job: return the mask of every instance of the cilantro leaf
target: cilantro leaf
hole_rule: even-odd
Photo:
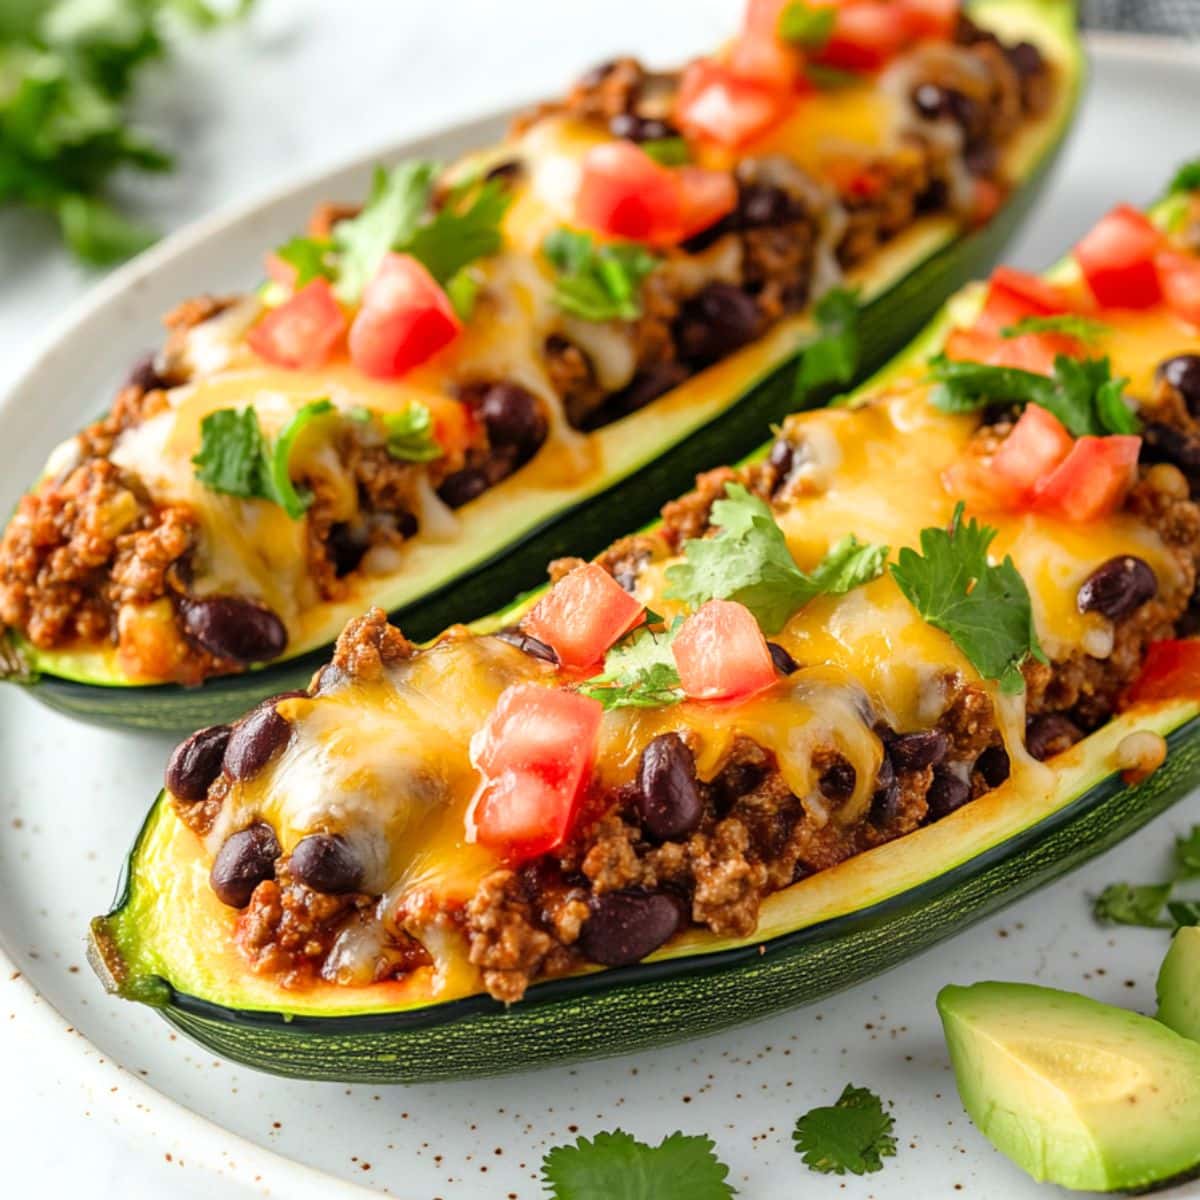
[[[1126,883],[1116,883],[1106,887],[1093,902],[1093,916],[1100,922],[1164,928],[1169,926],[1162,918],[1162,911],[1170,896],[1172,887],[1170,883],[1159,885],[1133,885]]]
[[[794,387],[794,400],[797,405],[803,404],[812,390],[834,383],[845,384],[852,379],[857,368],[860,351],[859,322],[859,306],[856,292],[842,288],[835,288],[826,292],[814,305],[814,317],[818,326],[818,333],[803,349]]]
[[[554,299],[560,309],[589,321],[636,320],[642,313],[640,289],[643,280],[658,265],[659,259],[642,247],[631,243],[609,243],[597,248],[591,234],[560,228],[548,235],[542,245],[542,253],[556,271]]]
[[[835,8],[827,6],[813,6],[801,0],[794,0],[783,9],[778,22],[778,32],[781,39],[807,50],[820,50],[825,46],[832,34],[837,15]]]
[[[1175,857],[1177,878],[1187,878],[1200,877],[1200,825],[1195,825],[1186,836],[1178,837],[1175,844]]]
[[[338,294],[347,303],[357,302],[385,255],[411,238],[427,208],[440,165],[426,160],[410,160],[390,170],[380,167],[376,168],[369,197],[361,212],[355,217],[338,222],[333,228],[333,240],[339,255]]]
[[[479,283],[467,269],[461,269],[446,282],[445,290],[458,318],[464,322],[469,321],[473,313],[479,290]]]
[[[1200,925],[1200,900],[1187,900],[1183,901],[1172,901],[1167,904],[1167,909],[1175,928],[1194,925]]]
[[[650,157],[661,165],[669,167],[685,165],[691,162],[691,151],[686,139],[680,136],[646,140],[641,143],[641,149]]]
[[[329,256],[333,246],[328,241],[311,237],[297,236],[277,248],[274,253],[281,260],[295,268],[294,288],[298,289],[316,278],[334,279],[338,270]]]
[[[247,499],[264,499],[280,505],[293,519],[299,519],[312,503],[313,495],[293,485],[288,469],[291,455],[297,436],[312,420],[333,410],[334,406],[327,398],[305,404],[286,425],[273,446],[269,447],[262,433],[257,413],[251,406],[241,410],[220,409],[206,415],[201,422],[201,448],[192,460],[197,478],[212,491]]]
[[[551,1200],[729,1200],[736,1192],[727,1180],[728,1168],[716,1158],[714,1142],[706,1136],[675,1133],[667,1137],[655,1148],[620,1130],[599,1133],[591,1140],[581,1137],[573,1144],[551,1148],[542,1161],[542,1181]]]
[[[478,259],[494,255],[502,246],[501,222],[511,202],[511,193],[503,180],[494,179],[475,189],[469,186],[455,189],[442,207],[427,221],[419,226],[406,238],[398,239],[392,248],[406,251],[421,261],[438,282],[445,285],[464,267]]]
[[[848,1171],[856,1175],[880,1171],[883,1166],[882,1159],[896,1154],[896,1140],[893,1135],[894,1121],[891,1115],[885,1112],[880,1098],[868,1090],[848,1084],[834,1105],[815,1108],[804,1114],[797,1120],[793,1136],[796,1151],[802,1154],[804,1163],[812,1170],[821,1173],[843,1175]]]
[[[443,457],[444,451],[434,435],[434,424],[431,412],[425,404],[413,401],[404,411],[382,414],[382,419],[387,435],[387,449],[390,456],[397,459],[413,462],[429,462]]]
[[[1036,403],[1055,415],[1073,436],[1136,433],[1141,426],[1135,414],[1124,404],[1123,391],[1127,380],[1113,378],[1108,358],[1081,361],[1062,355],[1056,357],[1053,377],[1014,368],[951,360],[942,353],[930,360],[930,378],[938,384],[929,397],[934,406],[946,412],[970,412],[998,403],[1021,405]]]
[[[1084,342],[1094,341],[1110,333],[1111,327],[1099,321],[1074,312],[1044,316],[1032,315],[1023,317],[1014,324],[1001,329],[1001,337],[1011,338],[1028,334],[1045,333],[1062,334]]]
[[[1169,185],[1167,191],[1168,195],[1200,190],[1200,159],[1195,159],[1183,164],[1178,168]]]
[[[821,594],[842,594],[881,575],[888,550],[887,546],[863,545],[851,534],[832,547],[811,574],[797,568],[783,533],[767,505],[740,484],[729,483],[724,498],[713,503],[710,522],[719,529],[715,536],[688,540],[684,545],[685,561],[667,567],[668,595],[696,607],[713,598],[735,600],[750,609],[766,634],[777,633],[797,609]]]
[[[660,632],[641,626],[610,649],[605,658],[604,671],[581,684],[579,690],[584,694],[599,701],[607,709],[630,707],[662,707],[676,703],[683,699],[671,645],[682,624],[683,618],[677,618],[670,627]]]
[[[950,530],[930,526],[920,533],[921,554],[906,546],[889,570],[905,596],[926,622],[948,634],[982,677],[999,681],[1002,692],[1019,693],[1024,687],[1021,665],[1030,657],[1046,662],[1035,632],[1029,592],[1010,556],[998,566],[990,565],[986,551],[998,532],[994,528],[979,525],[974,518],[964,525],[962,520],[964,505],[960,502],[955,509]]]

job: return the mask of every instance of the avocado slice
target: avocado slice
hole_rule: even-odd
[[[1157,982],[1158,1020],[1184,1037],[1200,1042],[1200,926],[1189,926],[1178,929],[1161,967]]]
[[[1200,1166],[1200,1045],[1181,1036],[1156,1020],[1070,993],[1026,984],[986,982],[967,987],[947,986],[937,998],[961,1099],[973,1122],[1001,1151],[1037,1179],[1080,1190],[1109,1191],[1141,1188],[1183,1175]]]

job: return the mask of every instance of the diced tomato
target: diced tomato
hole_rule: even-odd
[[[961,6],[960,0],[899,0],[899,6],[903,11],[909,36],[913,38],[948,39],[952,36],[956,27]]]
[[[505,690],[484,727],[471,740],[471,760],[484,776],[469,817],[476,842],[504,850],[509,858],[534,857],[561,844],[571,830],[579,800],[592,768],[603,710],[599,702],[574,692],[519,683]]]
[[[1082,348],[1078,341],[1060,334],[1034,333],[1005,338],[981,332],[975,329],[952,331],[947,339],[944,350],[948,357],[957,361],[977,362],[992,366],[1012,367],[1040,374],[1052,375],[1057,355],[1079,356]]]
[[[784,12],[794,0],[748,0],[743,25],[744,33],[763,38],[778,38],[780,23]]]
[[[828,43],[814,56],[816,61],[842,69],[872,71],[881,68],[903,48],[910,36],[909,17],[900,3],[880,3],[873,0],[846,0],[838,5],[834,27]]]
[[[1108,515],[1120,505],[1135,480],[1141,438],[1136,436],[1115,435],[1103,437],[1086,436],[1078,438],[1066,457],[1052,473],[1041,481],[1034,490],[1032,504],[1033,510],[1073,522],[1086,522]]]
[[[612,645],[643,619],[644,606],[622,588],[608,571],[593,562],[576,568],[555,584],[523,620],[524,630],[552,647],[565,667],[586,668],[599,663]]]
[[[417,259],[405,254],[388,253],[364,292],[362,305],[351,326],[349,344],[352,361],[366,374],[379,378],[399,377],[429,359],[455,339],[461,331],[462,325],[446,293]]]
[[[1070,297],[1062,290],[1033,275],[1010,268],[1000,267],[992,274],[983,308],[973,328],[982,332],[997,335],[1026,317],[1057,315],[1071,312],[1073,307]]]
[[[1161,251],[1156,255],[1155,264],[1158,278],[1166,303],[1178,316],[1192,324],[1200,324],[1200,260],[1193,256],[1173,251]]]
[[[738,200],[737,185],[731,172],[684,166],[676,170],[681,190],[681,203],[680,220],[681,240],[685,240],[710,227],[736,208]]]
[[[327,280],[315,278],[282,304],[268,312],[248,333],[247,341],[251,349],[265,360],[284,367],[306,369],[317,368],[325,363],[345,329],[346,320]]]
[[[265,256],[265,268],[268,278],[289,290],[293,287],[297,273],[296,268],[272,251]]]
[[[1187,698],[1200,698],[1200,640],[1168,640],[1152,643],[1149,647],[1141,672],[1124,697],[1127,704]]]
[[[1039,405],[1033,404],[1027,406],[1014,427],[992,458],[990,468],[1002,483],[1011,488],[1019,503],[1031,495],[1039,481],[1049,476],[1067,458],[1073,447],[1073,440],[1069,432],[1055,416]]]
[[[1027,498],[1023,490],[992,470],[989,460],[968,455],[952,464],[942,473],[943,486],[949,495],[964,502],[969,510],[976,513],[1015,512],[1019,510]]]
[[[777,676],[765,639],[753,615],[744,605],[726,600],[710,600],[685,621],[674,641],[672,647],[683,690],[687,696],[697,699],[727,699],[749,695],[772,685]]]
[[[692,63],[684,72],[676,105],[676,117],[680,125],[692,135],[707,138],[731,149],[738,149],[762,134],[785,116],[792,103],[792,97],[776,88],[767,87],[739,75],[729,66],[706,58]]]
[[[1100,304],[1113,307],[1146,308],[1158,302],[1162,295],[1154,258],[1163,245],[1163,235],[1144,214],[1127,205],[1120,205],[1100,220],[1076,246],[1074,253],[1089,288]]]

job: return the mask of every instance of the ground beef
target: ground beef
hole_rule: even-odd
[[[370,682],[381,678],[386,668],[410,657],[415,648],[395,626],[389,624],[386,613],[375,606],[362,616],[350,621],[337,640],[332,661],[334,670],[347,677],[366,682]]]

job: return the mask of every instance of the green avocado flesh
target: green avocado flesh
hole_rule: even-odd
[[[715,368],[722,383],[704,403],[665,409],[660,401],[600,431],[607,471],[564,502],[562,495],[522,488],[520,471],[460,511],[464,531],[428,577],[387,581],[361,599],[364,607],[378,603],[414,641],[433,637],[448,625],[497,609],[518,591],[543,581],[547,562],[566,554],[586,556],[600,552],[615,536],[654,516],[663,502],[689,488],[696,473],[750,452],[769,425],[795,408],[795,370],[813,326],[800,317]],[[1031,124],[1010,148],[1006,161],[1015,186],[1007,202],[985,227],[966,234],[948,217],[924,218],[850,276],[860,295],[860,379],[904,345],[955,289],[989,269],[1034,203],[1071,123],[1085,70],[1072,4],[1063,0],[980,0],[968,6],[977,23],[1012,41],[1031,40],[1057,65],[1060,88],[1053,111]],[[181,733],[235,718],[263,697],[306,686],[340,630],[341,620],[305,644],[289,648],[290,658],[241,675],[213,678],[196,688],[134,684],[118,672],[113,659],[38,650],[14,638],[17,665],[8,667],[0,630],[0,677],[28,684],[34,697],[69,715],[98,724]],[[818,389],[804,398],[810,405],[829,400],[833,389]]]
[[[1200,927],[1190,926],[1178,929],[1162,965],[1157,983],[1158,1020],[1179,1034],[1200,1043]]]
[[[1004,1153],[1036,1179],[1079,1190],[1109,1191],[1141,1188],[1182,1175],[1200,1164],[1200,1046],[1152,1019],[1078,995],[1026,984],[988,982],[966,987],[948,986],[939,994],[938,1004],[962,1102],[977,1127]]]

